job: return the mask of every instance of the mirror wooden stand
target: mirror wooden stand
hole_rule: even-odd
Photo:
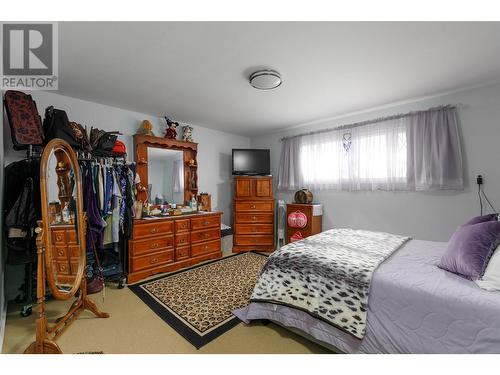
[[[85,241],[86,225],[86,216],[83,211],[81,176],[76,155],[67,142],[59,139],[54,139],[48,143],[44,150],[40,164],[40,181],[42,220],[38,222],[37,235],[37,296],[38,316],[36,320],[36,339],[25,351],[26,354],[54,354],[63,353],[55,341],[84,310],[88,310],[100,318],[108,318],[109,314],[99,311],[96,305],[87,295],[86,281],[84,273],[86,261],[86,245]],[[58,319],[54,325],[49,325],[45,310],[45,302],[46,282],[55,299],[66,300],[77,297],[66,314]],[[58,214],[58,216],[49,214],[49,201],[56,196],[65,209],[64,215]],[[69,244],[63,247],[59,241],[63,237]]]

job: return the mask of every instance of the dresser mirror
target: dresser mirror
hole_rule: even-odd
[[[166,202],[178,205],[187,205],[191,198],[198,195],[197,143],[137,134],[134,137],[134,147],[137,172],[140,178],[137,188],[137,200],[154,205],[160,205]]]
[[[184,166],[183,151],[163,148],[152,147],[148,147],[148,174],[149,178],[148,183],[148,192],[151,203],[158,204],[173,203],[180,205],[184,205]]]
[[[37,298],[38,316],[36,322],[36,339],[24,352],[28,354],[52,354],[63,353],[55,341],[83,310],[89,310],[98,317],[105,318],[110,316],[98,310],[94,302],[87,297],[86,282],[84,272],[86,261],[86,245],[85,241],[86,225],[86,217],[83,210],[81,176],[78,161],[74,151],[68,143],[60,139],[54,139],[45,146],[40,163],[40,192],[42,219],[38,222],[37,235]],[[66,315],[57,319],[54,325],[48,325],[45,307],[46,284],[49,287],[52,297],[59,300],[67,300],[75,298]]]

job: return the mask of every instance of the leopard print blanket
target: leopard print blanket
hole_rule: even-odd
[[[296,242],[286,245],[273,253],[266,262],[251,297],[251,301],[268,302],[286,305],[303,310],[360,339],[365,335],[368,296],[373,273],[381,263],[406,242],[410,238],[387,233],[348,229],[332,229]]]

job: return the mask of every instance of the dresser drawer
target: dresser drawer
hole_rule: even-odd
[[[190,233],[188,232],[186,233],[176,233],[175,238],[175,245],[176,247],[181,246],[185,246],[190,244]]]
[[[175,231],[176,233],[185,232],[189,232],[190,228],[190,220],[188,219],[184,219],[186,220],[176,220],[175,223]]]
[[[198,242],[207,241],[218,239],[220,238],[220,229],[218,228],[212,228],[214,229],[209,229],[202,231],[192,232],[191,235],[191,241],[193,244]]]
[[[219,228],[220,228],[220,217],[218,216],[210,216],[206,217],[196,218],[191,219],[191,230],[196,230],[214,227]]]
[[[53,261],[53,266],[55,269],[58,275],[70,275],[71,273],[70,264],[66,261]]]
[[[72,275],[76,275],[78,271],[78,261],[71,261],[70,263],[70,267],[71,273]]]
[[[235,208],[236,212],[248,211],[252,212],[253,211],[273,211],[274,202],[273,201],[265,202],[253,201],[249,201],[251,202],[236,202],[235,204]]]
[[[68,245],[68,250],[70,257],[75,258],[79,258],[80,254],[80,246],[78,245]]]
[[[158,250],[163,249],[173,248],[174,244],[174,235],[167,235],[165,236],[159,236],[145,240],[130,240],[130,247],[129,251],[132,256],[145,255],[153,252],[157,252]]]
[[[168,250],[164,251],[145,256],[135,258],[131,258],[131,269],[133,273],[140,270],[149,268],[173,262],[174,258],[174,250]]]
[[[197,244],[193,244],[191,247],[191,256],[195,256],[213,252],[218,251],[220,251],[221,247],[221,243],[219,238],[219,240],[213,241]]]
[[[273,230],[274,228],[273,224],[236,224],[235,227],[235,234],[239,235],[244,234],[273,234]]]
[[[150,236],[164,234],[173,234],[174,230],[174,221],[165,221],[163,222],[152,223],[142,224],[134,224],[133,235],[135,239],[141,239],[141,237],[145,237]]]
[[[175,260],[177,261],[185,259],[190,257],[190,246],[185,246],[181,247],[177,247],[175,250]]]
[[[274,217],[273,213],[236,213],[235,216],[235,222],[236,224],[241,223],[260,223],[264,224],[267,223],[272,224],[274,221]]]
[[[78,242],[76,236],[76,230],[66,230],[66,239],[67,243],[72,244],[77,244]]]
[[[67,241],[66,240],[65,230],[52,230],[52,244],[59,245],[66,244]]]
[[[234,240],[236,245],[273,245],[274,243],[274,236],[272,235],[235,235]]]
[[[67,247],[63,245],[64,246],[60,246],[56,245],[52,247],[53,251],[52,252],[52,257],[57,260],[67,260],[68,256],[67,251]]]

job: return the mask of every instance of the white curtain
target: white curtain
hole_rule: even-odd
[[[456,116],[439,114],[441,109],[448,111],[454,109],[443,107],[438,109],[381,119],[324,131],[284,139],[278,179],[278,188],[292,190],[303,188],[318,190],[326,189],[343,190],[428,190],[438,188],[459,188],[463,187],[461,154],[456,120]],[[428,128],[434,129],[431,137]]]
[[[184,190],[184,184],[183,165],[183,161],[181,160],[174,160],[173,165],[173,172],[172,176],[173,182],[173,192],[176,193],[183,192]]]

